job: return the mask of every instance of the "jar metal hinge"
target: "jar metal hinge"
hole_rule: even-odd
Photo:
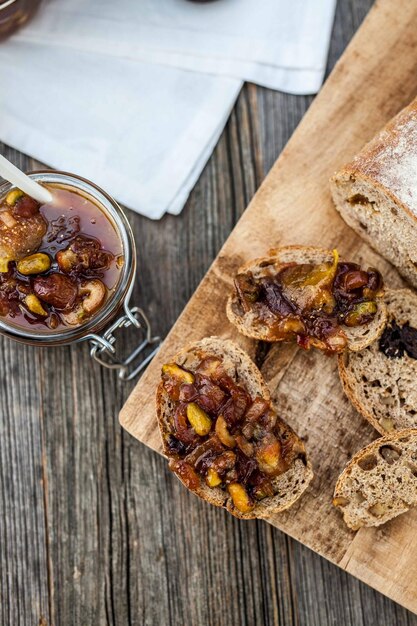
[[[156,336],[152,336],[151,325],[142,309],[125,305],[124,312],[117,320],[100,335],[91,333],[88,337],[91,347],[90,354],[92,358],[104,367],[115,370],[119,370],[119,378],[124,381],[130,381],[143,371],[157,352],[161,343],[161,339]],[[141,332],[142,339],[138,346],[124,359],[117,358],[115,345],[117,338],[114,334],[117,330],[130,327],[131,325]]]

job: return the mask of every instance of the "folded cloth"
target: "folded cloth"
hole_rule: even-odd
[[[180,212],[212,151],[226,122],[242,84],[241,80],[181,70],[174,68],[66,49],[62,47],[23,43],[12,39],[0,45],[0,84],[4,86],[0,99],[0,136],[1,140],[51,166],[85,176],[101,186],[128,207],[153,219],[159,219],[166,211],[176,214]]]
[[[95,181],[125,205],[155,220],[166,212],[179,213],[219,138],[244,79],[293,93],[314,93],[319,89],[324,71],[335,0],[243,0],[220,0],[210,3],[193,3],[186,0],[46,0],[35,19],[0,47],[0,82],[5,87],[0,97],[0,139],[57,169],[71,170]]]
[[[296,94],[316,93],[320,88],[325,70],[328,47],[336,0],[219,0],[207,3],[198,3],[185,0],[51,0],[44,0],[44,5],[36,18],[16,36],[20,41],[46,42],[148,62],[154,62],[197,71],[225,75],[254,82],[272,88]]]

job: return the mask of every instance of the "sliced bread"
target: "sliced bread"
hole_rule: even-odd
[[[315,247],[298,246],[294,245],[270,250],[268,256],[251,260],[238,269],[238,273],[251,272],[255,280],[273,273],[277,274],[286,264],[315,264],[332,263],[334,258],[333,252],[329,250]],[[266,323],[259,323],[258,314],[255,308],[245,311],[236,291],[228,299],[226,311],[229,321],[236,326],[240,333],[248,337],[259,340],[270,341],[269,334],[268,320],[264,312],[263,319]],[[368,324],[354,327],[343,326],[343,330],[347,338],[349,349],[353,351],[361,350],[372,342],[382,333],[386,319],[386,310],[382,300],[378,298],[378,308],[376,314]],[[269,315],[273,324],[274,315],[272,311]]]
[[[389,122],[375,138],[371,140],[353,160],[338,171],[330,181],[331,192],[337,209],[347,224],[394,265],[404,277],[417,288],[417,98]]]
[[[295,452],[291,466],[284,472],[273,478],[273,495],[256,501],[253,510],[244,512],[236,507],[232,498],[225,485],[209,487],[203,476],[199,476],[200,481],[191,488],[189,482],[185,480],[176,472],[177,477],[194,493],[211,504],[225,508],[234,515],[242,519],[263,518],[288,508],[298,499],[307,488],[313,477],[311,465],[306,459],[304,444],[286,423],[277,416],[271,401],[269,392],[260,372],[246,353],[230,340],[225,340],[215,337],[210,337],[189,345],[174,356],[171,362],[190,373],[194,373],[204,359],[215,357],[221,361],[222,370],[238,385],[244,388],[252,399],[260,397],[269,403],[276,419],[274,433],[284,446],[292,446]],[[174,415],[177,407],[161,381],[157,390],[156,405],[158,421],[165,454],[169,459],[169,467],[174,471],[179,457],[172,450],[169,444],[170,437],[175,434]],[[194,463],[196,454],[195,449],[185,455],[181,455],[180,459],[187,462],[189,458]],[[214,420],[208,437],[216,437],[217,430],[215,420],[212,416]]]
[[[410,355],[410,351],[395,347],[395,339],[390,337],[393,328],[402,327],[406,324],[417,330],[417,295],[409,290],[388,290],[384,298],[387,307],[388,317],[387,327],[382,337],[360,352],[339,355],[339,373],[344,391],[359,412],[382,434],[395,430],[417,427],[417,359]],[[387,348],[391,348],[391,356],[386,356]],[[391,342],[394,341],[394,346],[386,345]]]
[[[352,529],[356,530],[364,526],[378,526],[417,505],[417,429],[406,429],[378,439],[359,451],[348,464],[338,479],[335,489],[333,503],[337,507],[342,511],[345,523]]]

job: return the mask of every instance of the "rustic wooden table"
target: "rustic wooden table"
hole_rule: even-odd
[[[116,415],[133,387],[119,383],[115,375],[90,363],[87,345],[52,350],[29,348],[0,337],[0,626],[180,625],[213,626],[295,625],[320,626],[417,626],[417,618],[263,522],[240,522],[223,511],[208,506],[187,492],[169,472],[164,461],[121,430]],[[181,216],[155,223],[129,212],[139,249],[139,277],[134,299],[146,309],[158,333],[166,334],[313,98],[285,95],[248,85],[243,91],[222,138]],[[339,0],[328,61],[330,70],[371,6],[372,0]],[[32,169],[39,164],[3,145],[1,150],[21,168]]]

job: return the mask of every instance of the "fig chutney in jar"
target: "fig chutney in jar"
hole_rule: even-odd
[[[54,197],[51,203],[42,205],[9,183],[0,186],[0,334],[28,344],[51,346],[89,340],[91,356],[102,365],[119,371],[120,379],[129,380],[141,371],[156,352],[159,341],[159,337],[152,337],[149,323],[141,308],[130,306],[129,302],[136,273],[136,249],[132,231],[125,215],[113,198],[93,183],[76,175],[53,171],[39,171],[28,175],[38,183],[47,187]],[[141,332],[139,343],[125,359],[116,358],[115,331],[130,326]]]
[[[81,325],[99,311],[112,296],[118,284],[124,262],[122,243],[113,224],[91,197],[81,195],[78,191],[55,183],[48,186],[53,196],[53,203],[43,205],[14,187],[0,202],[0,316],[13,325],[44,331],[48,329],[53,331]]]
[[[149,363],[159,347],[159,337],[152,337],[150,325],[143,311],[129,303],[136,275],[136,249],[132,231],[125,215],[115,200],[95,184],[81,177],[69,173],[45,170],[28,174],[32,179],[48,188],[54,198],[51,203],[42,205],[9,183],[0,186],[0,334],[27,344],[53,346],[88,340],[92,358],[105,367],[117,370],[121,380],[131,380]],[[139,332],[139,341],[126,358],[117,357],[115,331],[130,327]]]

